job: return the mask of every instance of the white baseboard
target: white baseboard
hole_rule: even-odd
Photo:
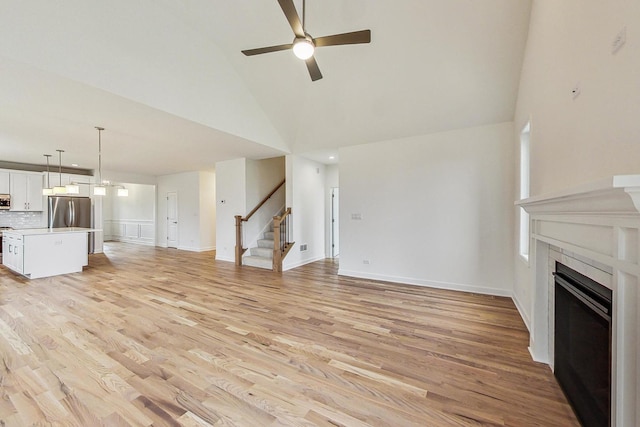
[[[321,255],[316,257],[303,260],[301,260],[293,264],[287,265],[283,265],[283,271],[285,271],[305,265],[311,263],[325,259],[325,255]]]
[[[206,248],[201,248],[182,246],[180,246],[176,249],[181,250],[193,252],[203,252],[208,251],[215,250],[215,246],[211,248],[205,247]]]
[[[526,312],[523,308],[520,302],[513,293],[512,298],[512,299],[523,321],[529,332],[531,332],[530,319]]]
[[[512,297],[512,291],[498,288],[483,287],[474,285],[434,281],[407,277],[393,276],[389,276],[377,274],[372,274],[349,270],[339,269],[338,275],[397,283],[428,287],[447,290],[461,291],[466,292],[496,296],[507,297]]]
[[[133,238],[131,239],[119,237],[112,237],[108,240],[112,241],[116,241],[119,242],[136,244],[140,245],[149,246],[156,246],[154,241],[137,239]]]
[[[219,261],[230,262],[235,263],[235,258],[225,257],[221,255],[216,254],[216,256],[215,261]]]

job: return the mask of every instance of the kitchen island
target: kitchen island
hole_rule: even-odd
[[[88,228],[74,227],[66,228],[44,228],[3,231],[3,265],[28,278],[33,279],[77,272],[81,272],[84,266],[88,265],[88,233],[99,230]]]

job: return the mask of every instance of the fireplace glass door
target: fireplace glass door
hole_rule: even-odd
[[[556,267],[555,280],[555,366],[554,373],[579,419],[585,427],[610,426],[611,412],[611,307],[612,291],[564,265],[558,263]]]

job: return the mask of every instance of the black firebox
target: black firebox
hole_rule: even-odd
[[[555,284],[555,375],[581,423],[586,427],[609,427],[611,423],[611,401],[612,291],[600,284],[560,263],[556,263]]]

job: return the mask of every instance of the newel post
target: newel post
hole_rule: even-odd
[[[281,240],[281,235],[280,231],[281,223],[281,217],[275,216],[273,218],[274,248],[273,249],[273,272],[282,272],[282,263]]]
[[[244,251],[242,243],[242,216],[236,214],[235,219],[236,235],[235,258],[235,266],[242,266],[242,255]]]

